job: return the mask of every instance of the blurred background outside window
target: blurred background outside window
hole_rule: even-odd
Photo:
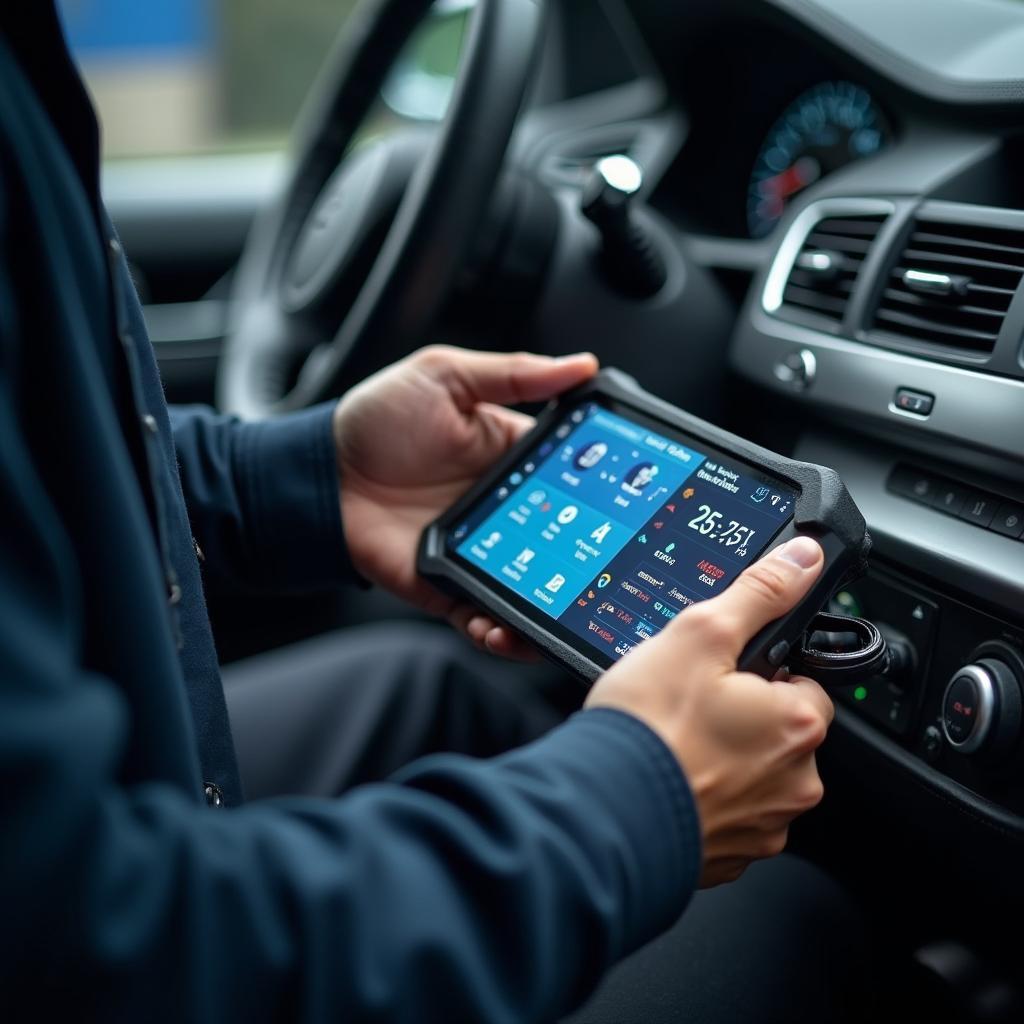
[[[334,40],[355,6],[356,0],[139,0],[59,0],[67,34],[100,114],[106,158],[277,150],[284,147],[299,109]],[[437,120],[444,114],[454,78],[470,0],[440,0],[395,67],[381,94],[384,102],[376,116],[402,120]]]

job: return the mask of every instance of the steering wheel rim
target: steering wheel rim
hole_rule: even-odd
[[[291,172],[278,198],[255,218],[236,276],[230,322],[218,375],[218,405],[245,418],[262,418],[309,405],[335,394],[352,359],[378,345],[399,354],[416,348],[464,264],[492,195],[530,78],[543,33],[544,0],[479,0],[471,15],[454,90],[441,127],[411,177],[369,272],[333,335],[290,310],[286,298],[287,274],[330,184],[350,158],[345,152],[400,50],[430,6],[430,0],[368,0],[349,21],[303,113]],[[306,352],[310,353],[294,386],[287,391],[289,368]]]

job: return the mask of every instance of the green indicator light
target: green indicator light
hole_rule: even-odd
[[[856,617],[862,616],[862,611],[858,601],[850,592],[844,590],[835,595],[833,602],[841,611],[842,613]]]
[[[868,691],[863,685],[856,687],[853,693],[855,700],[860,701],[866,699]]]

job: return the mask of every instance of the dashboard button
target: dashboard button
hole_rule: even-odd
[[[927,393],[919,392],[906,388],[898,388],[895,394],[894,402],[895,407],[901,411],[913,413],[923,417],[929,415],[933,408],[935,399],[933,395]]]
[[[959,518],[987,528],[992,521],[996,511],[996,507],[999,503],[997,498],[980,492],[968,492],[965,502],[959,514]]]
[[[933,475],[905,466],[898,466],[889,477],[889,488],[896,493],[923,503],[930,503],[938,487],[939,481]]]
[[[932,506],[940,510],[955,516],[959,515],[962,511],[969,492],[968,488],[941,480],[937,485],[933,494],[931,502]]]
[[[1015,539],[1024,536],[1024,506],[1008,503],[1003,503],[998,508],[989,527],[993,531]]]

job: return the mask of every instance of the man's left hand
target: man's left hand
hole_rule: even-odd
[[[368,378],[340,400],[333,419],[341,486],[341,508],[347,543],[356,569],[366,578],[431,613],[445,616],[480,647],[508,657],[532,657],[531,649],[522,640],[473,607],[441,594],[418,576],[414,561],[422,529],[451,505],[533,425],[532,418],[503,406],[546,400],[589,379],[599,368],[595,356],[586,353],[558,358],[521,353],[500,355],[432,345]]]

